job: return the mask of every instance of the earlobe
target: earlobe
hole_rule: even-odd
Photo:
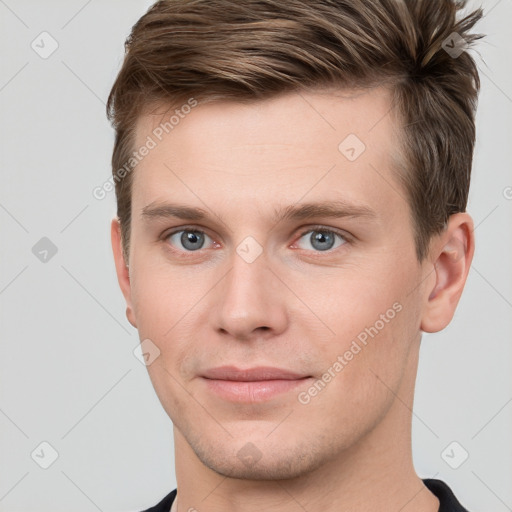
[[[433,271],[435,275],[435,284],[426,290],[427,298],[422,317],[420,329],[425,332],[437,332],[445,328],[451,321],[465,285],[474,252],[473,221],[467,213],[458,213],[451,216],[445,229],[433,242],[431,250],[431,261],[433,261]]]
[[[129,267],[124,257],[121,234],[121,229],[119,220],[116,216],[111,223],[111,241],[118,282],[124,297],[127,305],[126,312],[127,319],[133,327],[137,327],[131,301],[131,285],[130,280]]]

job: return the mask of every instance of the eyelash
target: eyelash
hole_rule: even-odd
[[[324,251],[317,251],[305,249],[299,249],[312,253],[321,255],[322,254],[331,254],[340,249],[349,243],[353,243],[353,238],[348,233],[324,226],[320,225],[313,225],[302,231],[297,240],[297,241],[304,237],[307,234],[316,231],[336,235],[342,239],[343,243],[339,246],[333,249],[329,249]],[[195,251],[182,250],[173,248],[168,242],[169,238],[177,233],[189,231],[192,232],[197,232],[206,235],[210,238],[213,238],[200,228],[193,226],[181,226],[180,228],[169,232],[165,232],[160,238],[163,242],[166,242],[166,247],[175,254],[180,254],[181,257],[188,258],[183,254],[190,254],[199,253],[204,249],[199,249]]]

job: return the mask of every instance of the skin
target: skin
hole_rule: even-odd
[[[427,259],[417,261],[409,205],[392,168],[400,128],[390,112],[390,93],[384,88],[363,91],[318,91],[283,95],[254,103],[216,102],[197,105],[138,165],[134,171],[131,240],[128,267],[123,258],[118,219],[112,220],[112,242],[118,279],[127,304],[127,316],[142,340],[149,338],[161,352],[147,370],[162,405],[173,422],[178,498],[173,510],[241,511],[438,511],[439,503],[414,472],[411,450],[411,415],[421,333],[443,330],[451,320],[464,287],[474,251],[473,222],[466,212],[451,216],[445,231],[433,238]],[[247,369],[263,365],[283,368],[311,377],[294,389],[263,401],[236,403],[213,394],[200,376],[205,369],[225,365]],[[373,217],[316,217],[276,222],[272,215],[278,207],[338,200],[372,209]],[[402,309],[305,405],[298,400],[351,346],[352,341],[398,302]],[[198,221],[142,216],[143,209],[165,201],[204,209],[209,217]],[[349,161],[337,147],[352,132],[367,148],[355,161]],[[166,234],[186,227],[209,235],[191,251],[180,242],[181,232],[170,238]],[[137,121],[137,148],[163,119],[147,114]],[[249,236],[255,239],[263,252],[251,263],[237,254],[237,246]],[[310,240],[318,231],[339,230],[332,248],[322,251]],[[239,455],[244,446],[255,457],[252,461]]]

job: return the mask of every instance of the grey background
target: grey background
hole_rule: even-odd
[[[92,189],[109,178],[113,133],[105,117],[104,103],[122,61],[123,43],[133,23],[145,12],[151,1],[91,0],[56,1],[0,0],[0,29],[2,60],[0,75],[0,167],[1,171],[0,208],[1,235],[0,314],[2,339],[0,346],[0,511],[136,511],[154,504],[175,486],[171,423],[157,400],[145,368],[133,354],[139,336],[125,319],[125,305],[116,280],[109,238],[109,224],[116,211],[113,192],[101,202],[92,196]],[[511,0],[485,0],[481,3],[489,13],[478,29],[489,36],[478,46],[482,85],[477,122],[478,133],[469,208],[476,224],[477,251],[463,297],[452,324],[441,333],[424,336],[418,379],[413,425],[413,453],[419,476],[443,478],[471,511],[503,512],[512,510],[512,339],[512,227],[512,143]],[[45,30],[60,46],[45,60],[30,45]],[[32,251],[43,236],[51,240],[58,252],[43,262]],[[453,465],[467,450],[469,457],[457,470],[450,467],[440,454],[454,441],[460,443],[448,451]],[[47,470],[39,467],[52,453],[42,442],[47,441],[58,453],[58,458]],[[48,38],[43,48],[51,48]]]

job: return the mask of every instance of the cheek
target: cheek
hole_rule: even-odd
[[[155,257],[150,254],[144,255],[143,253],[133,257],[134,262],[133,266],[134,270],[131,280],[132,300],[134,311],[137,321],[139,332],[147,337],[154,336],[158,338],[167,333],[192,306],[200,292],[190,286],[191,281],[179,267],[172,269],[160,261],[155,262]]]
[[[204,276],[193,287],[193,278],[178,267],[171,271],[168,265],[159,263],[155,265],[138,266],[132,277],[132,301],[140,339],[149,339],[160,349],[159,364],[169,370],[176,377],[185,380],[193,370],[188,362],[202,346],[190,341],[200,339],[198,331],[204,324],[205,316],[198,317],[201,313],[201,306],[208,288],[202,280]],[[148,367],[150,373],[156,370]]]
[[[322,347],[323,373],[314,384],[315,389],[307,389],[300,398],[302,403],[310,402],[311,411],[331,417],[337,426],[333,435],[343,439],[348,439],[366,432],[378,423],[392,404],[395,396],[399,391],[408,363],[412,341],[409,334],[407,305],[393,303],[390,308],[383,309],[386,321],[377,316],[360,313],[358,317],[353,320],[350,332],[344,334],[343,325],[339,323],[338,335],[332,340],[329,346]]]
[[[189,342],[192,333],[197,327],[193,313],[193,306],[197,301],[196,293],[183,282],[183,278],[178,276],[179,271],[175,272],[176,276],[171,275],[169,270],[155,266],[151,268],[138,266],[132,277],[132,301],[140,339],[144,340],[149,339],[158,349],[158,356],[147,367],[148,374],[157,395],[164,409],[174,421],[176,412],[190,408],[190,397],[184,388],[188,373],[185,376],[183,368],[191,366],[185,360],[193,356],[195,349]]]
[[[367,328],[378,322],[378,331],[383,330],[384,324],[387,328],[389,321],[395,319],[397,306],[393,307],[394,303],[402,303],[404,294],[404,287],[398,282],[392,279],[382,280],[382,273],[378,272],[376,276],[360,273],[347,273],[347,275],[340,275],[335,279],[326,283],[322,288],[321,298],[317,295],[316,307],[336,336],[348,341],[356,337]]]
[[[387,378],[392,382],[401,374],[407,362],[408,352],[418,333],[419,325],[419,310],[415,295],[409,292],[418,275],[409,261],[408,268],[405,264],[393,270],[388,265],[375,267],[379,271],[354,274],[350,278],[335,280],[326,288],[320,310],[325,314],[322,318],[335,334],[326,339],[319,348],[324,356],[324,363],[327,369],[338,362],[336,374],[342,376],[338,381],[340,386],[362,391],[365,379],[369,382],[375,381],[375,374],[381,375],[384,382]]]

